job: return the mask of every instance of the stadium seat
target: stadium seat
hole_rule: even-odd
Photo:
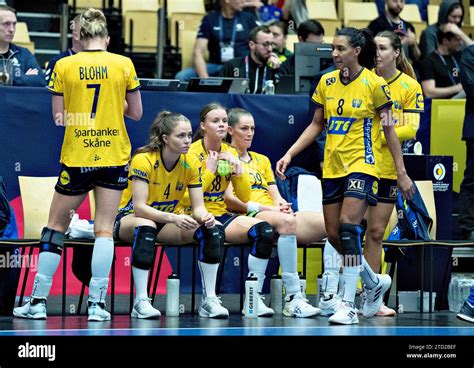
[[[158,17],[157,12],[149,10],[128,10],[124,16],[124,36],[125,44],[128,45],[132,44],[134,47],[129,51],[140,52],[156,52],[157,48]],[[133,38],[131,43],[130,32],[131,28],[133,32]]]
[[[413,24],[417,38],[417,42],[419,43],[421,34],[426,28],[426,23],[422,21],[420,10],[417,4],[405,4],[404,8],[400,15],[401,18]]]
[[[430,4],[427,8],[428,12],[428,25],[431,25],[437,23],[438,19],[439,7],[439,5],[434,5]]]
[[[184,30],[179,33],[179,46],[181,51],[182,57],[182,69],[184,69],[193,67],[193,51],[197,33],[197,30]],[[209,57],[207,49],[204,55],[204,59],[207,61]]]
[[[296,34],[288,34],[287,37],[286,47],[289,51],[294,52],[294,43],[298,43],[299,42],[298,37]]]
[[[31,42],[29,35],[28,28],[27,24],[24,22],[18,22],[16,26],[16,30],[14,40],[13,38],[13,43],[19,46],[24,47],[28,49],[34,54],[35,52],[35,46],[34,42]]]
[[[342,21],[344,19],[345,9],[345,3],[349,1],[353,3],[355,2],[360,3],[362,3],[362,0],[338,0],[337,5],[337,11],[339,18]],[[378,17],[378,14],[377,15]]]
[[[325,30],[325,36],[334,36],[337,30],[341,28],[341,22],[338,17],[335,5],[333,2],[311,2],[307,4],[309,17],[312,19],[316,19],[321,22]]]
[[[101,0],[76,0],[76,10],[80,10],[81,11],[85,9],[91,8],[102,9],[103,1]],[[69,6],[73,6],[74,4],[74,0],[68,0],[68,4]]]
[[[202,19],[204,15],[196,13],[180,13],[176,12],[168,16],[169,22],[169,32],[171,43],[171,45],[176,46],[177,34],[185,31],[194,31],[196,34],[201,23]]]
[[[122,0],[122,13],[124,16],[127,12],[132,10],[137,11],[137,10],[144,11],[157,12],[159,8],[159,4],[158,0]]]
[[[172,13],[185,13],[204,14],[206,13],[204,3],[202,0],[171,0],[173,1],[168,1],[167,6],[167,12],[169,18]]]
[[[470,20],[469,24],[472,26],[474,26],[474,6],[470,6],[469,9],[469,14]]]
[[[366,3],[344,2],[344,25],[347,27],[366,28],[370,22],[378,17],[378,11],[375,3]]]

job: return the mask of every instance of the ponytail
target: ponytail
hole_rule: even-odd
[[[383,31],[378,33],[376,37],[383,37],[389,39],[391,45],[394,50],[399,50],[399,55],[396,60],[396,68],[400,70],[414,79],[417,79],[413,68],[405,54],[402,45],[400,37],[395,33],[391,31]]]
[[[346,27],[336,32],[336,36],[344,36],[348,38],[349,43],[352,48],[360,47],[361,51],[358,57],[358,63],[362,66],[368,69],[373,69],[375,65],[376,47],[373,38],[373,33],[369,29],[365,28],[360,30],[352,27]]]

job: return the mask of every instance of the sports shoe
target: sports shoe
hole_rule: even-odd
[[[318,308],[322,309],[321,310],[321,315],[324,316],[330,316],[334,314],[339,308],[342,300],[340,296],[337,294],[330,294],[326,295],[322,294],[319,300]]]
[[[376,314],[376,316],[380,316],[385,317],[394,316],[396,315],[396,311],[394,309],[387,307],[383,302],[379,310]]]
[[[213,296],[211,297],[207,297],[203,299],[201,304],[199,308],[199,316],[209,318],[228,318],[229,314],[228,310],[221,305],[222,303],[219,296]]]
[[[271,317],[275,314],[273,309],[266,306],[264,302],[265,298],[263,295],[259,294],[257,304],[258,308],[258,312],[257,316],[260,317]],[[246,316],[245,315],[245,309],[242,309],[242,315]]]
[[[14,308],[13,313],[15,317],[31,319],[47,319],[46,299],[37,299],[31,298],[26,304],[21,307]]]
[[[366,300],[365,301],[362,309],[364,317],[371,317],[375,315],[379,310],[383,302],[383,298],[385,293],[390,287],[391,283],[391,279],[389,275],[383,274],[379,274],[378,277],[379,282],[376,286],[371,289],[364,288],[365,296],[361,297]]]
[[[150,298],[142,298],[140,299],[136,299],[131,314],[131,318],[146,319],[150,319],[162,316],[161,315],[160,311],[152,306]]]
[[[304,298],[301,292],[293,296],[292,300],[286,300],[283,311],[283,315],[289,317],[305,318],[315,316],[321,314],[321,309],[314,307],[308,303],[308,300]]]
[[[457,315],[457,318],[471,323],[474,323],[474,306],[470,305],[467,300],[465,301],[460,311]]]
[[[94,321],[98,322],[107,321],[111,319],[111,316],[109,312],[105,310],[105,303],[99,302],[88,302],[88,321]]]
[[[329,323],[334,324],[342,324],[347,325],[354,324],[358,324],[359,320],[357,315],[357,311],[353,304],[348,302],[342,301],[339,308],[328,320]]]

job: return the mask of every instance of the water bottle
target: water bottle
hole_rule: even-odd
[[[300,289],[301,292],[304,298],[306,298],[306,279],[304,275],[300,273],[299,272]]]
[[[245,284],[245,297],[244,310],[244,314],[246,318],[258,318],[257,302],[258,304],[258,279],[254,274],[250,274],[247,278]]]
[[[279,315],[282,314],[283,304],[283,284],[281,276],[276,274],[271,277],[270,288],[270,308],[274,309],[275,314]]]
[[[275,93],[275,88],[273,80],[268,80],[266,81],[265,82],[264,89],[264,93],[267,95],[274,95]]]
[[[179,316],[179,297],[180,281],[177,274],[172,273],[168,278],[166,284],[167,288],[166,305],[166,316],[171,317],[175,317]]]
[[[457,276],[453,276],[450,281],[448,289],[448,302],[449,310],[456,313],[460,310],[456,310],[456,307],[458,303],[457,293],[456,290],[458,281],[458,277]]]

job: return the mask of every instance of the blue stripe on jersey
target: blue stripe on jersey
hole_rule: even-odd
[[[329,134],[346,135],[349,130],[351,126],[356,120],[356,118],[347,117],[335,116],[331,116],[328,123],[328,128],[327,133]]]
[[[222,192],[213,192],[215,193],[207,192],[203,192],[204,196],[211,197],[216,197],[223,196],[224,192],[225,191],[220,191]]]
[[[266,190],[268,189],[264,186],[262,185],[260,185],[254,184],[256,185],[252,185],[251,188],[252,189],[257,189]]]
[[[372,118],[364,118],[364,143],[365,159],[365,163],[373,165],[375,164],[375,159],[373,151],[371,132],[372,132]]]
[[[178,200],[174,200],[172,201],[158,202],[154,202],[150,204],[150,206],[160,211],[166,212],[170,213],[173,212],[178,202]]]

